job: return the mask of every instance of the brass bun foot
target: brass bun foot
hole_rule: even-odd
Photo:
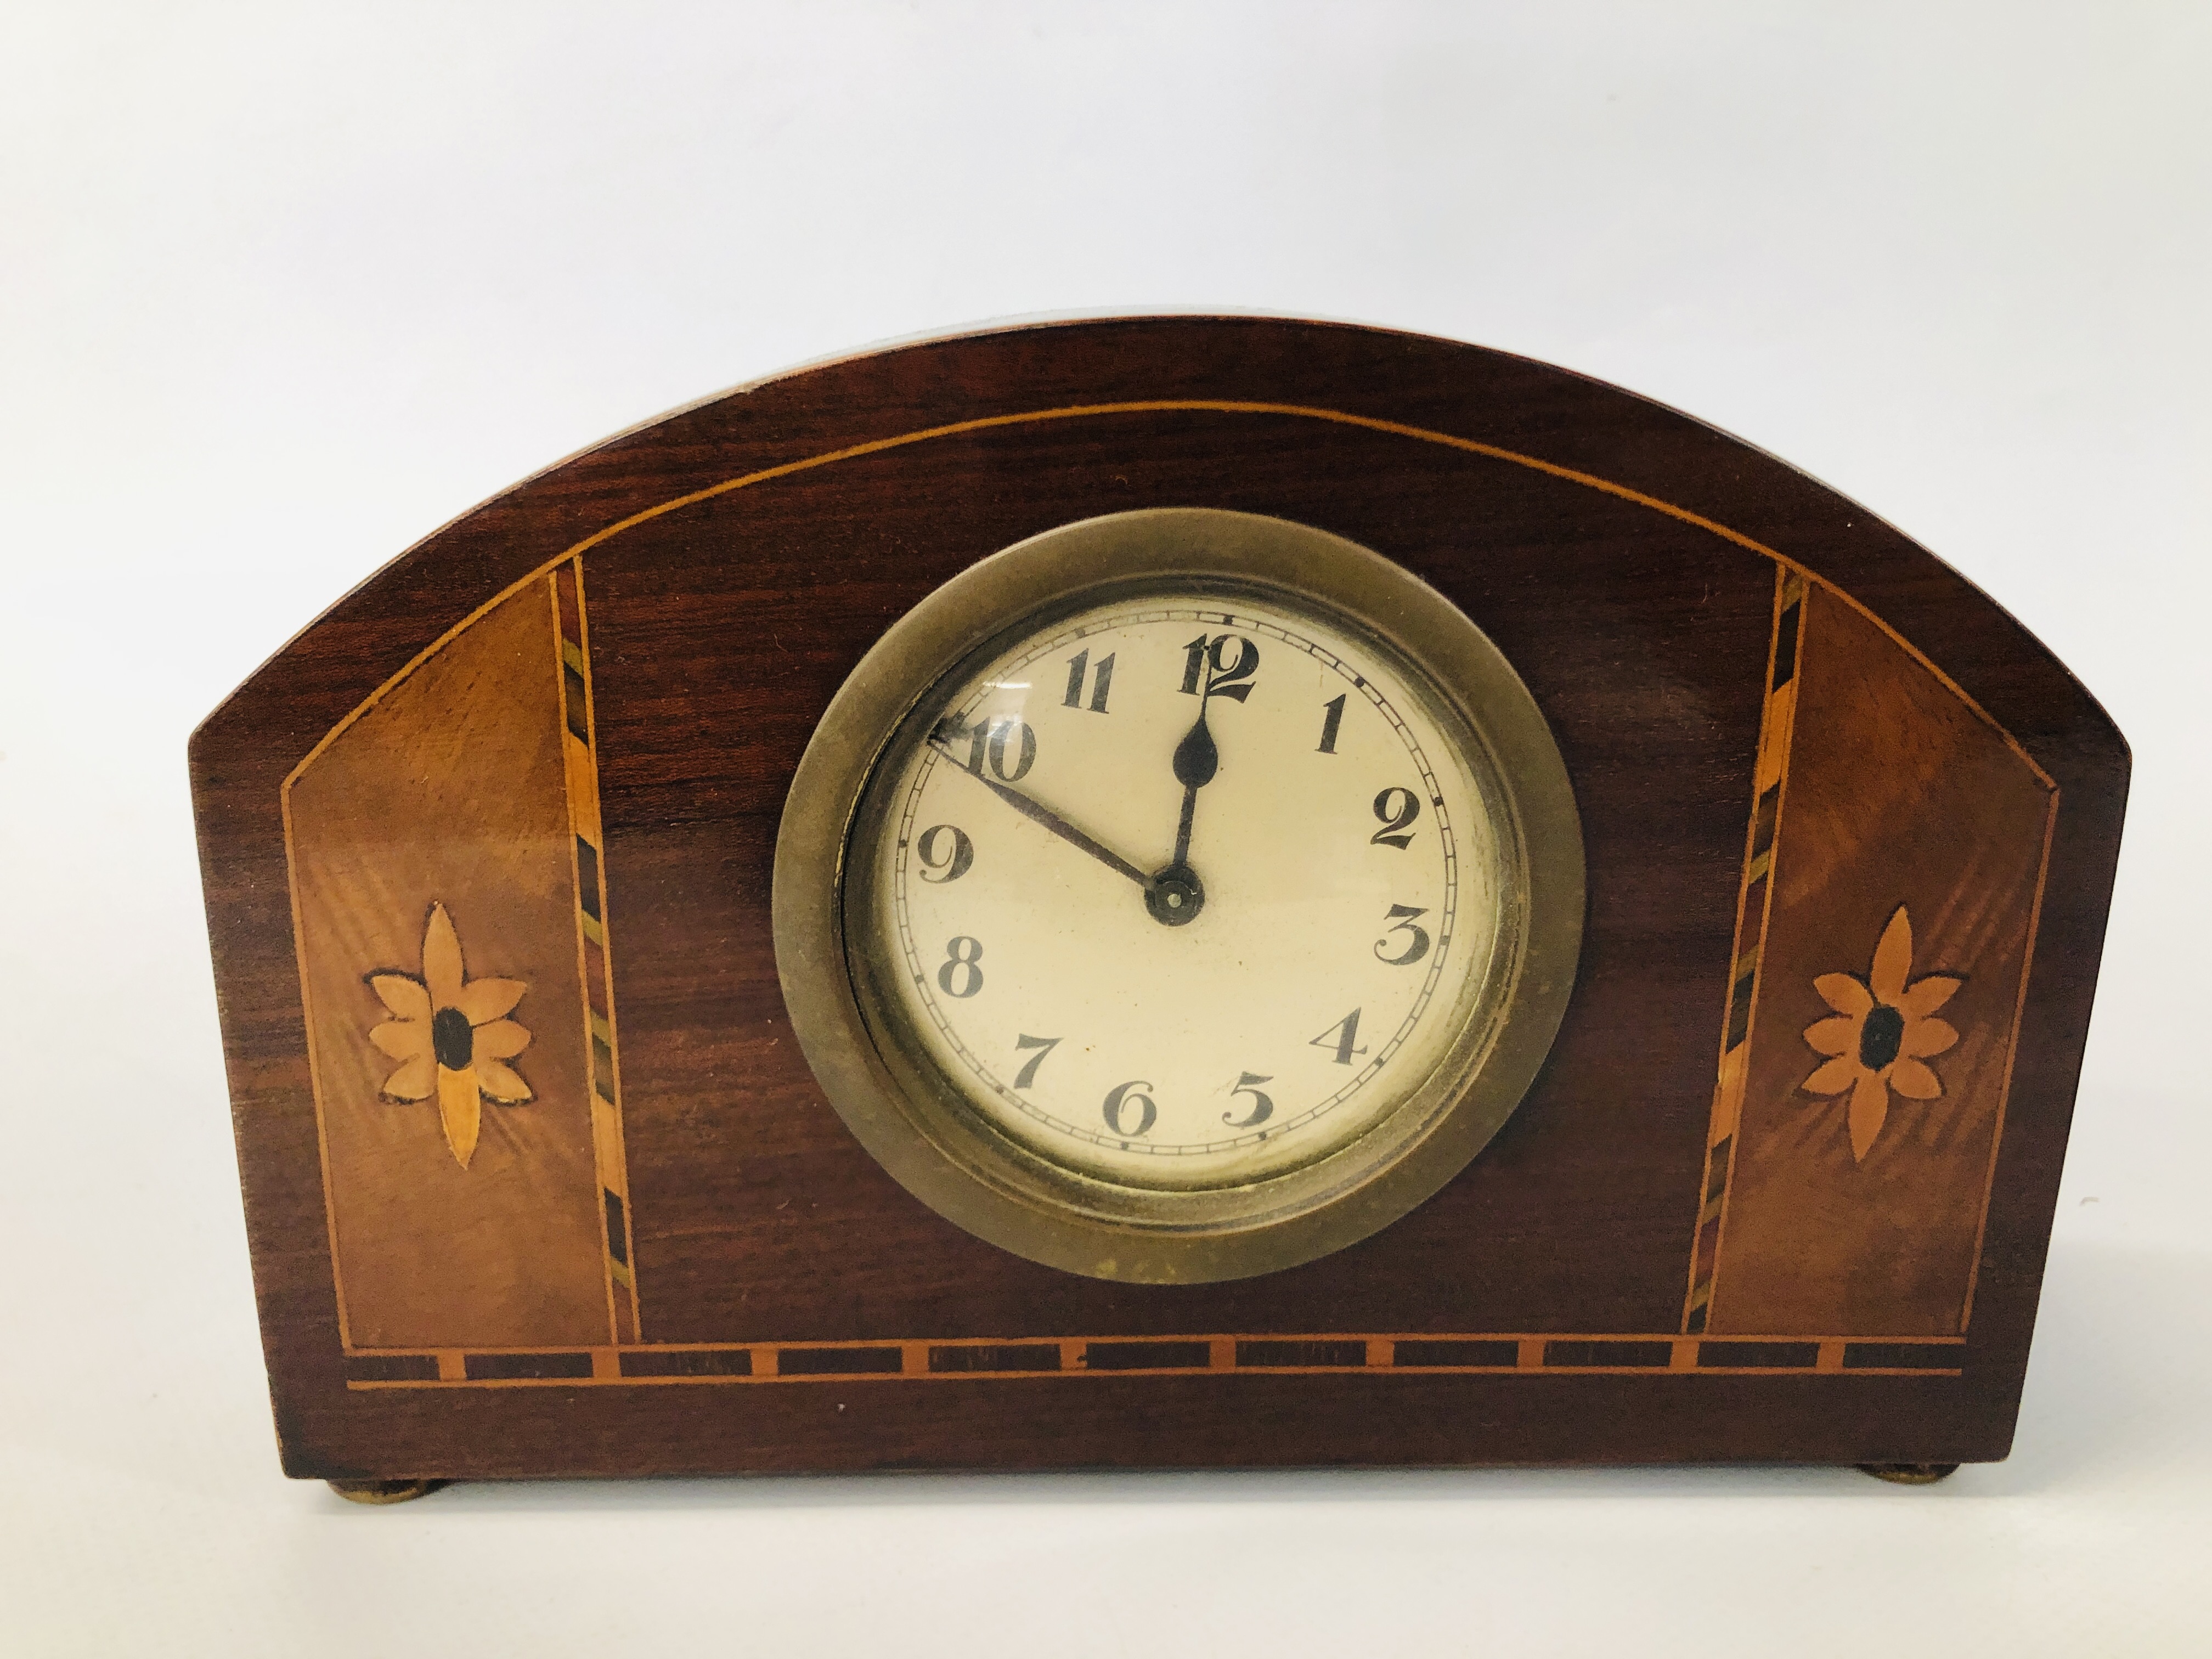
[[[1857,1466],[1863,1473],[1882,1480],[1905,1485],[1928,1485],[1942,1480],[1954,1474],[1960,1466],[1956,1463],[1863,1463]]]
[[[326,1482],[335,1493],[349,1502],[370,1505],[388,1505],[420,1498],[447,1483],[441,1480],[426,1479],[379,1480],[331,1480]]]

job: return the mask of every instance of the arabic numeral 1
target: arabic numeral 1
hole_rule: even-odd
[[[1346,700],[1346,694],[1340,694],[1324,704],[1325,718],[1316,752],[1334,755]]]

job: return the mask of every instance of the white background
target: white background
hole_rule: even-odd
[[[111,5],[17,0],[0,7],[0,1650],[35,1654],[856,1653],[2185,1654],[2212,1648],[2201,1574],[2212,1536],[2212,1224],[2207,1224],[2204,609],[2212,282],[2212,12],[2197,4],[1158,5]],[[388,556],[523,473],[665,407],[811,357],[1014,313],[1244,307],[1377,322],[1527,352],[1663,398],[1790,459],[1903,526],[2008,604],[2107,702],[2138,762],[2125,856],[2016,1455],[1920,1492],[1820,1470],[768,1480],[458,1488],[398,1510],[361,1510],[278,1475],[260,1370],[185,785],[186,732],[270,651]]]

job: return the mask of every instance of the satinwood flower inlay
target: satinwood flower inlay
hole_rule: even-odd
[[[466,979],[458,932],[443,904],[433,903],[425,929],[420,976],[395,969],[370,973],[366,981],[395,1018],[372,1028],[368,1037],[382,1053],[402,1062],[381,1086],[384,1099],[412,1103],[435,1097],[447,1146],[464,1170],[469,1165],[478,1139],[482,1098],[508,1106],[530,1102],[533,1091],[508,1062],[530,1043],[531,1033],[507,1017],[526,992],[523,981],[498,978]]]
[[[1814,984],[1835,1013],[1807,1028],[1803,1038],[1816,1053],[1829,1057],[1801,1085],[1807,1093],[1829,1097],[1850,1091],[1849,1129],[1855,1160],[1863,1161],[1883,1127],[1892,1091],[1909,1099],[1932,1100],[1942,1095],[1942,1082],[1926,1060],[1953,1048],[1960,1035],[1948,1022],[1934,1017],[1963,983],[1963,975],[1945,972],[1911,978],[1912,935],[1906,908],[1899,905],[1881,935],[1866,979],[1845,972],[1821,975]]]

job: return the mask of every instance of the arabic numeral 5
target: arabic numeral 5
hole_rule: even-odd
[[[1242,1073],[1231,1095],[1249,1095],[1253,1098],[1249,1114],[1241,1119],[1231,1113],[1223,1114],[1223,1121],[1232,1127],[1249,1128],[1265,1121],[1273,1115],[1273,1103],[1270,1097],[1255,1085],[1272,1080],[1271,1076]]]

